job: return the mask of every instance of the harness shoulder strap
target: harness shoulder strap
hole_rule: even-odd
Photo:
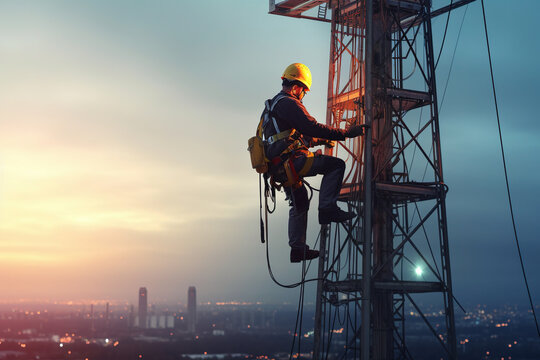
[[[278,102],[284,98],[288,96],[284,95],[278,95],[273,101],[269,99],[265,101],[265,108],[264,115],[263,128],[266,127],[269,121],[272,120],[273,123],[277,134],[281,132],[277,124],[277,122],[275,118],[272,114],[273,111]]]

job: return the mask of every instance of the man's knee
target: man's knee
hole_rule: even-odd
[[[330,171],[334,172],[334,171],[340,174],[344,174],[346,166],[346,165],[345,161],[340,158],[336,157],[329,157],[328,162],[328,166]]]
[[[344,171],[346,166],[345,161],[340,158],[332,156],[324,155],[323,156],[323,165],[326,169],[331,170],[339,170]]]
[[[336,162],[336,168],[337,168],[344,171],[346,166],[345,162],[344,160],[340,158],[334,157],[334,158]]]

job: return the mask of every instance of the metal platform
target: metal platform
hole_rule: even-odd
[[[294,17],[301,17],[316,20],[325,21],[329,21],[322,17],[317,17],[307,16],[303,15],[303,13],[316,7],[323,4],[327,4],[328,0],[286,0],[277,2],[274,0],[270,0],[269,5],[269,13],[271,14],[287,16]]]
[[[435,292],[439,292],[443,291],[444,287],[440,282],[412,281],[395,281],[387,282],[389,281],[380,282],[374,281],[374,290],[389,290],[395,293],[420,293]]]
[[[439,282],[415,281],[386,281],[382,282],[376,281],[373,284],[375,290],[389,290],[395,293],[416,293],[439,292],[443,290],[443,285]],[[324,286],[324,290],[328,292],[337,292],[346,293],[361,292],[362,288],[362,279],[356,280],[332,281],[327,281]]]
[[[336,96],[333,103],[334,106],[338,106],[344,110],[353,110],[358,108],[358,102],[362,102],[363,93],[359,89],[343,93]]]
[[[427,105],[431,104],[431,98],[429,93],[421,91],[410,90],[406,89],[387,89],[387,94],[391,99],[392,107],[395,112],[402,111],[406,111],[421,107]]]
[[[386,94],[391,98],[392,107],[394,111],[407,111],[427,105],[431,104],[431,99],[429,93],[421,91],[393,88],[386,90]],[[358,108],[359,103],[363,103],[364,91],[359,89],[342,93],[336,96],[333,102],[333,106],[338,106],[344,110],[353,110]]]
[[[399,14],[399,18],[402,19],[408,18],[408,17],[417,15],[423,8],[421,0],[388,0],[388,5],[391,10]]]
[[[435,199],[439,198],[445,194],[447,190],[443,184],[412,182],[414,183],[382,183],[380,182],[375,184],[375,189],[380,197],[390,199],[395,203],[415,202]]]
[[[377,182],[375,185],[375,189],[379,197],[390,199],[394,202],[399,203],[423,201],[435,199],[445,195],[447,191],[447,187],[443,184],[414,182],[404,183],[389,183]],[[348,184],[344,184],[341,189],[338,200],[346,202],[352,199],[362,199],[362,190],[358,185]]]

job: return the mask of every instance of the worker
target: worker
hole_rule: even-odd
[[[309,151],[309,147],[320,145],[331,147],[335,145],[335,140],[343,140],[363,135],[365,125],[353,125],[346,129],[333,128],[319,123],[308,112],[302,103],[304,96],[311,89],[312,77],[309,68],[302,63],[293,63],[286,68],[282,75],[282,90],[272,99],[267,102],[268,121],[263,126],[264,136],[266,140],[266,155],[271,161],[269,174],[284,184],[284,190],[290,206],[288,228],[290,250],[290,261],[294,263],[319,257],[319,251],[310,249],[306,242],[307,218],[310,202],[305,184],[300,181],[304,177],[323,175],[319,193],[318,218],[320,224],[328,224],[332,222],[342,222],[352,219],[356,214],[341,210],[337,204],[345,169],[345,162],[339,158],[322,154],[319,150],[315,154]]]

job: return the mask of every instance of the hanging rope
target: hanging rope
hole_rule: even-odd
[[[515,221],[509,184],[502,136],[500,120],[495,85],[492,63],[489,41],[486,17],[485,13],[484,0],[481,0],[483,18],[485,33],[490,69],[491,79],[496,113],[499,136],[505,179],[510,212],[512,223],[515,240],[520,261],[522,272],[526,287],[528,296],[538,335],[540,338],[540,329],[538,323],[528,282],[521,252],[519,242]]]

